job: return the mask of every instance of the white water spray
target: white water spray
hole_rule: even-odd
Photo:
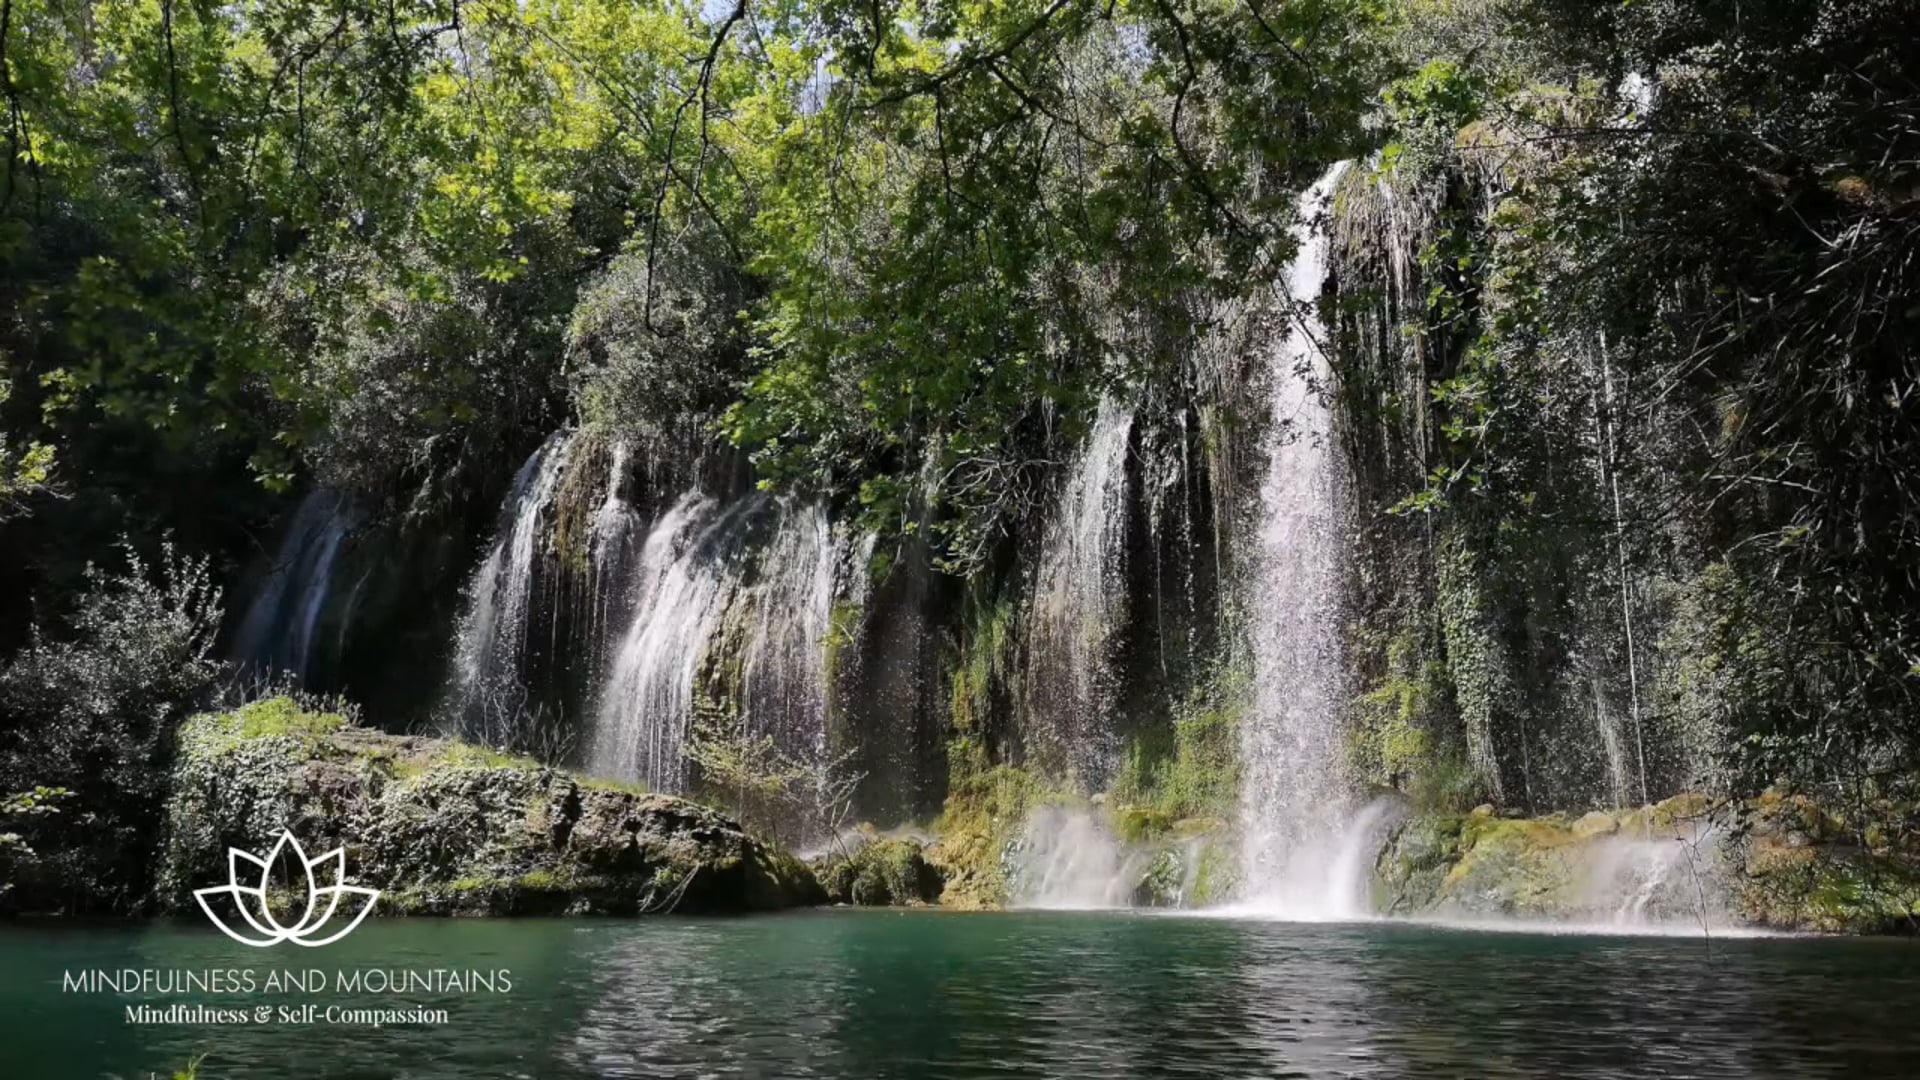
[[[1723,869],[1719,866],[1721,833],[1716,823],[1680,822],[1666,828],[1625,831],[1601,840],[1583,862],[1581,889],[1582,908],[1594,919],[1622,929],[1679,928],[1719,934],[1728,928],[1727,907],[1722,891]]]
[[[513,720],[508,714],[523,707],[527,692],[523,684],[535,571],[544,514],[548,512],[574,444],[573,432],[559,431],[550,436],[517,472],[501,511],[501,525],[495,541],[470,583],[467,613],[461,623],[447,713],[457,727],[470,732]]]
[[[680,754],[692,716],[695,682],[710,642],[722,618],[744,542],[744,528],[751,508],[747,500],[724,504],[696,490],[685,495],[655,523],[641,549],[638,566],[630,577],[632,619],[616,648],[596,709],[591,767],[596,774],[637,779],[656,791],[682,791],[687,773]]]
[[[1085,450],[1063,488],[1044,535],[1026,631],[1027,649],[1022,700],[1038,745],[1032,748],[1052,766],[1077,776],[1088,789],[1100,786],[1116,755],[1110,714],[1113,706],[1112,629],[1125,620],[1126,462],[1132,427],[1132,413],[1110,400],[1103,400]]]
[[[614,650],[595,706],[590,767],[597,774],[641,781],[656,791],[685,791],[689,776],[683,754],[702,680],[709,675],[709,651],[723,645],[721,629],[747,621],[740,639],[740,705],[747,730],[772,737],[781,750],[802,764],[815,761],[826,751],[826,649],[833,602],[835,551],[824,507],[752,494],[723,501],[695,490],[683,496],[652,526],[626,579],[629,592],[623,605],[631,614]]]
[[[781,503],[775,537],[761,553],[752,598],[754,618],[744,665],[746,723],[756,732],[771,735],[785,752],[802,762],[818,761],[826,754],[826,645],[832,613],[835,554],[827,513],[821,504]]]
[[[1037,808],[1030,814],[1012,854],[1010,897],[1013,907],[1049,910],[1097,910],[1127,907],[1131,900],[1130,882],[1136,877],[1118,839],[1092,810],[1049,804]]]
[[[1346,489],[1321,388],[1329,372],[1321,341],[1325,333],[1315,310],[1325,273],[1327,245],[1324,217],[1347,164],[1335,165],[1300,198],[1294,234],[1299,246],[1285,280],[1292,311],[1286,335],[1274,350],[1271,428],[1267,437],[1268,470],[1261,492],[1261,530],[1248,593],[1256,693],[1253,714],[1242,727],[1242,905],[1253,912],[1284,918],[1336,920],[1365,912],[1364,874],[1379,812],[1356,813],[1339,720],[1343,703],[1339,633],[1340,579],[1343,561],[1341,526]]]

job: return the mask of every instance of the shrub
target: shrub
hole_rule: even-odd
[[[56,787],[72,792],[58,815],[39,815],[25,823],[22,839],[40,854],[24,871],[6,901],[18,908],[125,911],[142,898],[165,793],[165,764],[175,726],[209,697],[222,667],[210,656],[220,618],[219,593],[211,584],[206,560],[177,556],[169,544],[154,572],[128,547],[126,573],[114,574],[89,566],[87,589],[57,638],[38,626],[28,644],[0,670],[0,792]]]

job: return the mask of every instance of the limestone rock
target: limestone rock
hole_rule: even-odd
[[[340,718],[307,713],[280,699],[190,720],[180,731],[156,899],[163,910],[187,910],[193,888],[225,883],[228,847],[264,853],[286,828],[314,855],[343,845],[352,881],[380,889],[383,914],[617,914],[761,911],[815,903],[825,898],[811,872],[794,857],[748,835],[729,816],[683,799],[602,785],[531,762],[445,740],[394,736],[346,725]]]

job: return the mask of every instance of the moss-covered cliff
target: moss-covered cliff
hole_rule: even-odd
[[[1593,923],[1699,925],[1706,929],[1743,926],[1796,931],[1872,933],[1911,932],[1920,916],[1920,878],[1892,846],[1864,847],[1850,842],[1847,822],[1803,797],[1771,793],[1740,807],[1686,794],[1641,809],[1531,818],[1502,817],[1485,805],[1466,815],[1413,814],[1398,827],[1376,862],[1373,889],[1376,909],[1385,914],[1472,919],[1502,917]]]
[[[686,800],[595,783],[530,762],[445,740],[387,735],[352,725],[340,715],[306,711],[287,698],[274,698],[225,713],[196,716],[181,728],[156,889],[158,906],[172,911],[190,907],[192,889],[222,883],[227,848],[268,851],[283,828],[315,852],[343,845],[354,882],[380,889],[382,914],[615,914],[765,911],[819,902],[824,897],[811,872],[792,856],[748,836],[732,819]]]

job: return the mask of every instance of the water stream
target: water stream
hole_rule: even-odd
[[[651,528],[639,552],[637,565],[628,578],[630,620],[612,654],[608,674],[595,707],[590,768],[595,774],[634,779],[655,790],[683,790],[687,772],[681,753],[693,712],[696,679],[734,583],[754,503],[749,500],[723,502],[696,490],[681,497]]]
[[[1016,907],[1041,910],[1091,910],[1125,908],[1131,904],[1139,872],[1136,856],[1130,856],[1099,814],[1087,808],[1049,805],[1036,808],[1029,816],[1014,849],[1010,877],[1011,904]]]
[[[459,628],[451,683],[446,698],[445,714],[457,730],[498,743],[530,705],[524,674],[532,628],[536,564],[558,483],[574,446],[575,432],[555,431],[518,470],[502,506],[499,532],[468,586],[468,608]]]
[[[307,494],[293,516],[271,570],[247,609],[234,641],[233,656],[242,666],[260,673],[285,672],[311,683],[321,662],[320,624],[333,593],[335,571],[343,545],[358,520],[348,499],[336,492],[320,489]]]
[[[1327,376],[1323,328],[1316,313],[1326,263],[1325,217],[1335,188],[1348,166],[1335,166],[1300,197],[1294,234],[1299,248],[1284,280],[1291,313],[1287,331],[1273,349],[1271,423],[1267,439],[1267,474],[1260,493],[1258,547],[1247,586],[1255,685],[1254,709],[1242,729],[1242,898],[1244,905],[1279,917],[1321,919],[1358,915],[1357,869],[1348,851],[1357,809],[1347,774],[1339,717],[1343,710],[1339,619],[1344,481],[1322,390]]]
[[[759,554],[752,596],[752,627],[744,653],[743,690],[745,718],[751,731],[772,736],[784,752],[800,763],[818,762],[825,755],[827,693],[826,644],[832,613],[836,554],[826,509],[817,503],[783,502],[776,508],[777,522],[772,539]]]
[[[1084,449],[1062,487],[1044,533],[1027,620],[1022,700],[1031,757],[1054,773],[1073,777],[1088,791],[1100,789],[1118,754],[1112,720],[1115,694],[1112,647],[1115,628],[1126,618],[1125,564],[1127,479],[1126,460],[1133,424],[1132,412],[1110,399],[1104,399]]]
[[[715,708],[737,707],[746,733],[769,737],[794,763],[811,764],[825,754],[827,639],[832,611],[836,554],[827,514],[822,506],[752,493],[723,500],[697,490],[685,494],[650,528],[630,570],[623,573],[625,594],[619,606],[629,613],[610,654],[606,675],[596,694],[589,768],[596,774],[639,781],[654,790],[685,791],[690,774],[683,754],[703,689],[716,694]],[[738,685],[726,682],[737,660]]]

